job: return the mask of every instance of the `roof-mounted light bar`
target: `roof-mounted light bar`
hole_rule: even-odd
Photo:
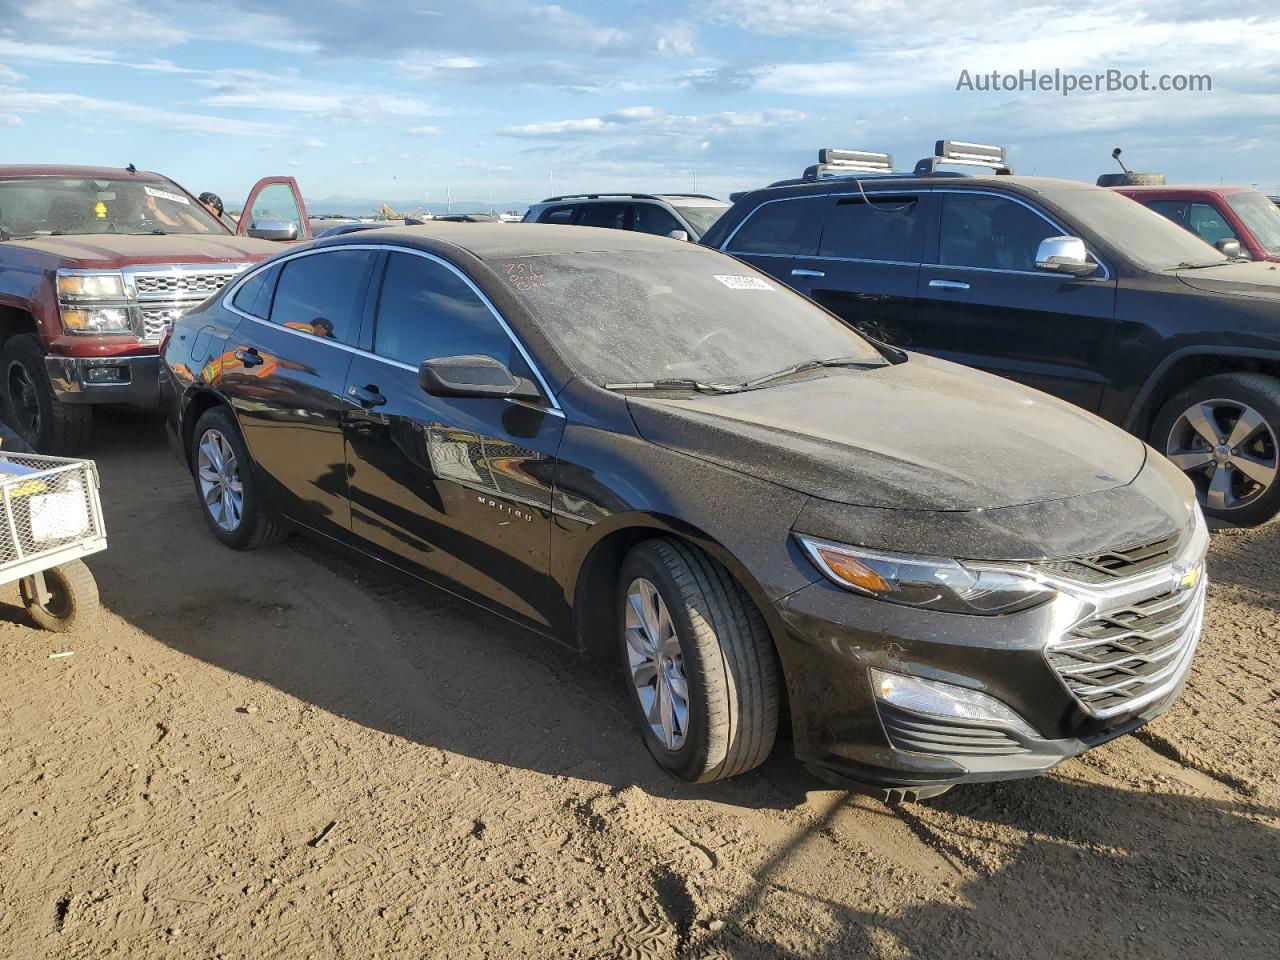
[[[925,158],[918,162],[914,171],[916,175],[925,175],[933,173],[940,164],[981,167],[994,170],[997,174],[1010,175],[1014,171],[1006,162],[1006,153],[1004,148],[1000,146],[979,144],[961,141],[942,140],[935,142],[934,157]]]
[[[804,179],[820,179],[832,177],[847,176],[860,173],[885,174],[893,172],[893,162],[891,154],[830,148],[819,149],[819,163],[805,169]]]

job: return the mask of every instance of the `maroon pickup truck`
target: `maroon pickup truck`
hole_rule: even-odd
[[[122,169],[51,165],[30,166],[0,165],[0,392],[6,420],[39,452],[68,455],[82,446],[90,435],[93,405],[113,403],[158,406],[158,344],[169,322],[213,293],[244,268],[278,250],[275,242],[310,238],[306,208],[293,178],[266,177],[253,186],[237,225],[226,222],[207,211],[190,192],[160,174]]]

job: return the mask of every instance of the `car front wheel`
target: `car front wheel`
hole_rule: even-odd
[[[227,546],[241,550],[253,549],[279,541],[287,535],[287,528],[260,502],[253,475],[250,458],[233,417],[225,407],[213,407],[201,416],[194,429],[190,458],[195,487],[205,519],[214,535]]]
[[[1246,527],[1262,523],[1280,513],[1280,379],[1256,373],[1231,373],[1206,377],[1172,398],[1157,417],[1150,441],[1193,481],[1206,516]]]
[[[663,538],[644,541],[628,553],[622,568],[618,591],[620,650],[626,688],[645,743],[657,762],[672,775],[690,782],[716,781],[749,771],[764,761],[772,750],[779,714],[779,675],[771,639],[758,609],[723,566],[699,549],[681,541]]]

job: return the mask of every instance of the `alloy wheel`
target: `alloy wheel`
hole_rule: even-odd
[[[666,605],[656,587],[646,578],[637,578],[627,587],[624,632],[629,672],[642,710],[653,734],[666,749],[674,751],[682,746],[688,731],[689,695],[683,656],[675,628]]]
[[[1275,430],[1257,410],[1237,400],[1212,399],[1193,404],[1175,420],[1166,444],[1166,456],[1195,483],[1200,501],[1209,510],[1228,511],[1244,507],[1260,498],[1275,484],[1280,465]]]
[[[8,373],[8,395],[10,399],[10,415],[15,428],[28,440],[38,437],[40,430],[40,413],[36,387],[25,367],[20,363],[12,363]]]
[[[243,488],[236,456],[225,436],[217,429],[209,429],[202,435],[197,454],[197,477],[204,504],[210,515],[219,528],[230,533],[235,531],[240,525],[243,513]]]

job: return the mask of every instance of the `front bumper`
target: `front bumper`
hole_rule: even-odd
[[[158,381],[159,357],[155,355],[138,356],[78,357],[50,355],[45,358],[46,368],[55,396],[63,403],[84,404],[122,403],[148,407],[158,407],[160,397]]]
[[[859,596],[826,581],[811,584],[774,605],[786,631],[778,646],[786,677],[797,756],[815,772],[847,785],[926,790],[955,784],[1034,776],[1107,741],[1129,733],[1168,710],[1180,692],[1191,667],[1202,624],[1206,582],[1203,577],[1183,593],[1169,592],[1169,570],[1108,586],[1105,591],[1084,590],[1032,610],[1001,617],[967,616],[927,611]],[[1124,662],[1120,671],[1102,674],[1063,649],[1080,648],[1081,626],[1166,598],[1183,598],[1159,636],[1178,637],[1178,643],[1151,663]],[[870,675],[872,669],[972,689],[1000,701],[1024,719],[1031,730],[1021,730],[1000,722],[918,713],[876,698]],[[1131,695],[1128,706],[1115,705],[1121,697],[1093,693],[1124,684],[1129,669],[1149,672],[1153,682]],[[1081,692],[1081,675],[1093,676],[1097,686]],[[1143,644],[1119,633],[1119,642],[1142,650]],[[1191,546],[1197,563],[1205,548],[1200,540]]]

